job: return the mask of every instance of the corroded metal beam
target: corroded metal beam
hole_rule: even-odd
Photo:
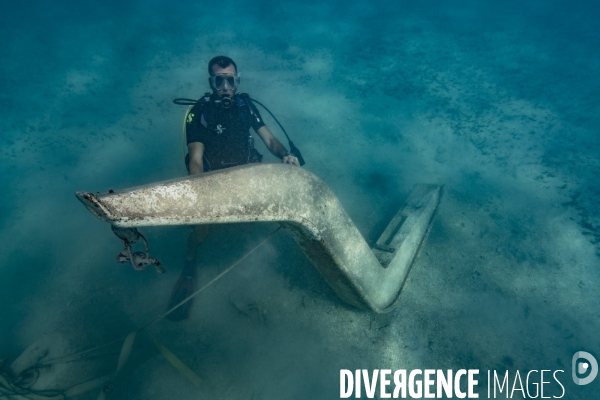
[[[389,311],[395,305],[407,275],[425,240],[442,197],[443,187],[419,184],[410,197],[405,208],[394,217],[372,250],[368,245],[334,194],[325,183],[307,170],[283,164],[253,164],[128,189],[107,194],[75,193],[87,208],[100,219],[119,227],[210,224],[263,221],[277,221],[291,232],[294,239],[340,298],[349,304],[379,312]]]

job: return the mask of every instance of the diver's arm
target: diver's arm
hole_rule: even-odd
[[[291,155],[285,155],[288,153],[286,149],[277,139],[270,131],[267,126],[262,126],[257,132],[267,147],[276,157],[281,158],[283,163],[286,163],[294,165],[299,166],[299,161],[295,156]]]
[[[203,165],[203,160],[204,144],[200,142],[193,142],[188,144],[189,154],[189,171],[190,175],[198,174],[204,172]]]
[[[288,152],[285,148],[270,131],[267,126],[262,126],[257,132],[265,144],[272,154],[281,159]]]

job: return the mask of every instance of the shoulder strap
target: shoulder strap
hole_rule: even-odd
[[[248,94],[244,92],[239,92],[241,93],[236,94],[236,104],[239,106],[247,106],[251,109],[251,105],[250,100]]]
[[[238,107],[241,119],[245,122],[248,122],[248,117],[252,115],[253,114],[250,102],[247,94],[243,92],[242,92],[235,94],[235,103]],[[248,109],[249,113],[248,116],[245,112],[246,106]]]
[[[210,101],[211,94],[208,92],[206,92],[203,97],[198,100],[197,103],[202,103],[200,104],[206,103]]]
[[[210,107],[211,97],[211,93],[206,93],[203,97],[198,100],[197,105],[199,108],[200,114],[200,118],[203,118],[207,125],[212,125],[215,119],[214,112],[214,108]],[[208,107],[210,112],[206,112]]]

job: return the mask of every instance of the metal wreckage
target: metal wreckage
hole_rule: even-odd
[[[130,264],[139,271],[152,264],[158,272],[165,272],[159,261],[150,257],[148,242],[136,228],[156,226],[265,222],[277,222],[286,229],[341,300],[351,305],[378,313],[384,313],[394,309],[409,272],[424,244],[443,196],[443,185],[416,185],[400,211],[395,215],[372,248],[367,243],[330,188],[316,176],[305,169],[283,164],[252,164],[101,194],[77,192],[76,196],[96,217],[111,224],[113,230],[125,247],[117,257],[118,262]],[[101,386],[100,399],[104,399],[112,389],[111,384],[120,373],[128,359],[137,334],[160,320],[220,278],[242,260],[238,261],[179,304],[125,338],[122,344],[117,368],[113,373],[75,386],[65,391],[35,391],[35,366],[40,360],[25,369],[26,358],[35,359],[33,353],[23,355],[19,363],[20,367],[11,369],[4,363],[0,376],[0,393],[25,399],[55,399],[68,397]],[[153,336],[148,333],[163,356],[195,385],[200,386],[201,379]],[[132,247],[138,241],[143,241],[145,251],[133,252]]]

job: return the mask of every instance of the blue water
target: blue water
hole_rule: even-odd
[[[214,2],[109,1],[84,3],[65,0],[2,5],[0,15],[0,138],[1,148],[0,249],[0,358],[15,359],[36,342],[54,358],[120,339],[162,313],[185,258],[186,228],[144,228],[153,253],[167,267],[167,273],[139,272],[113,261],[121,246],[108,227],[92,216],[72,195],[77,190],[104,192],[184,176],[179,132],[185,109],[170,102],[177,97],[198,97],[208,90],[206,64],[215,55],[225,54],[237,61],[244,90],[270,107],[304,153],[306,168],[323,179],[334,191],[369,243],[374,242],[416,182],[446,184],[446,195],[420,259],[413,268],[396,311],[382,316],[351,308],[340,301],[283,230],[236,269],[196,299],[189,321],[182,323],[162,321],[150,331],[204,380],[205,386],[198,390],[162,358],[146,336],[137,341],[127,376],[117,379],[111,399],[339,399],[339,369],[427,369],[565,370],[561,378],[568,399],[593,399],[600,381],[579,388],[571,379],[571,356],[580,349],[599,357],[600,195],[600,56],[599,5],[590,1],[523,1],[317,2],[230,1]],[[201,281],[208,281],[272,231],[277,225],[216,226],[201,251]],[[47,388],[63,388],[113,371],[120,344],[109,355],[60,366],[47,373]],[[285,142],[275,123],[264,113],[268,126]],[[481,373],[480,397],[485,397],[485,376]],[[266,162],[278,161],[260,146]],[[97,389],[79,397],[97,398]]]

